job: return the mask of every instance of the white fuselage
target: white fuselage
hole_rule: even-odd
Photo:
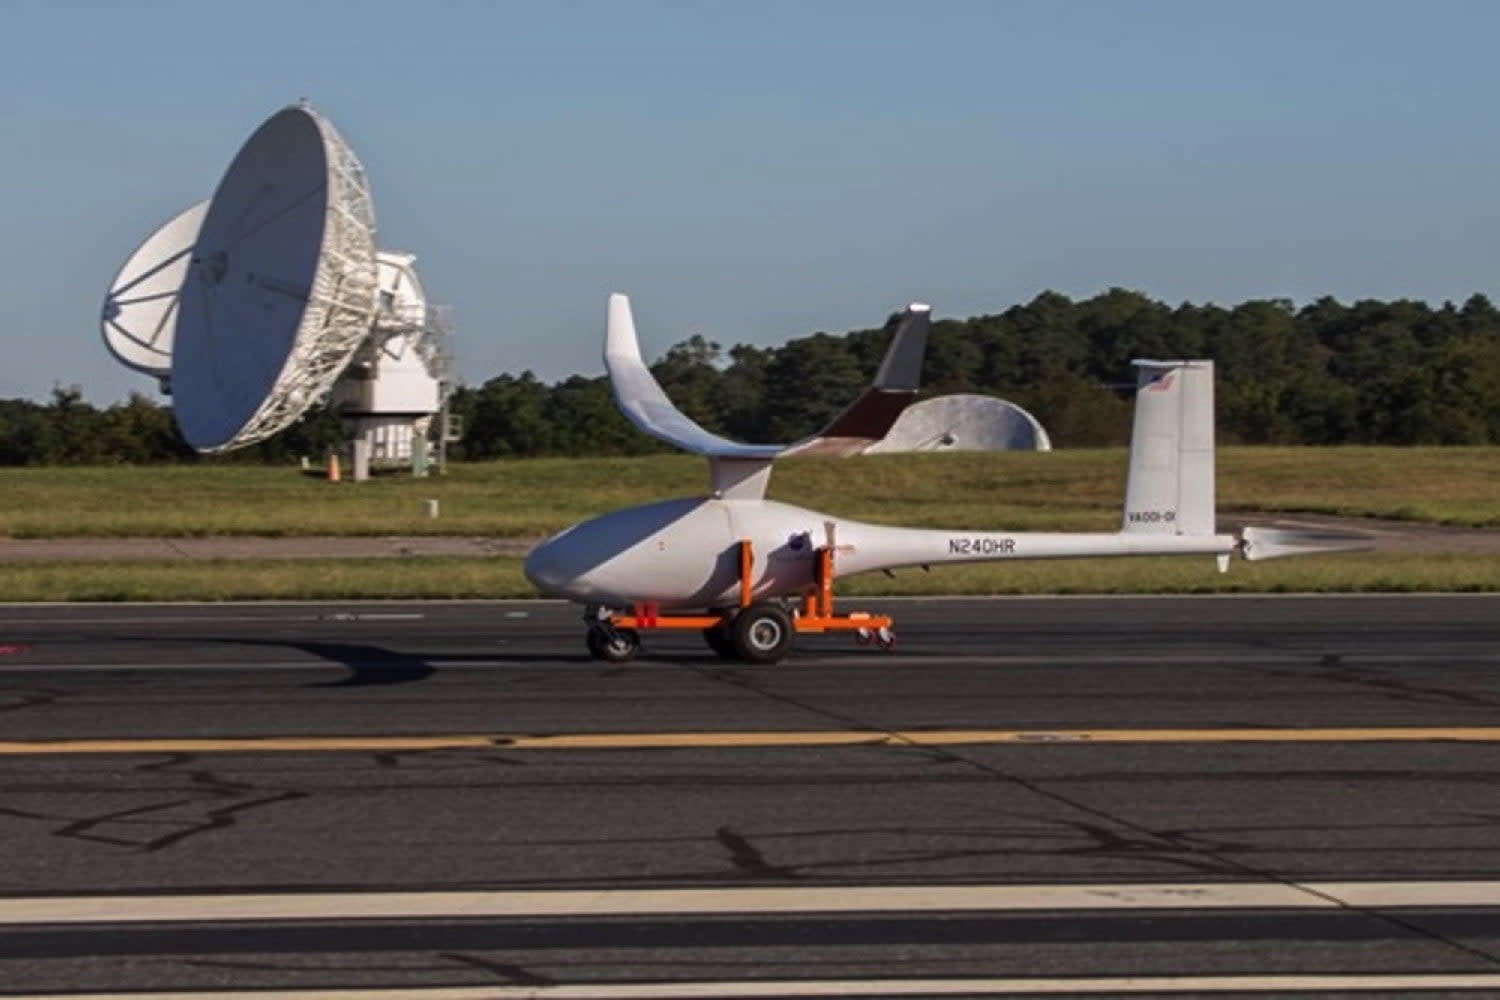
[[[1234,536],[1121,533],[1029,533],[899,528],[845,519],[770,500],[702,497],[670,500],[616,511],[575,525],[536,546],[525,562],[525,575],[543,594],[612,608],[650,602],[664,610],[705,609],[737,604],[740,593],[739,541],[750,540],[753,549],[752,588],[755,599],[800,596],[813,582],[815,552],[833,532],[837,576],[908,566],[999,560],[1162,554],[1229,554],[1235,547]]]

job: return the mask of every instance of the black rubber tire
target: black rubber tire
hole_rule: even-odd
[[[740,654],[729,632],[730,622],[725,622],[718,625],[703,629],[702,634],[706,644],[720,659],[731,660],[736,660],[740,659]]]
[[[628,662],[636,656],[640,648],[639,634],[633,629],[614,629],[590,628],[586,634],[586,645],[592,658],[612,663]]]
[[[735,617],[730,629],[730,635],[739,658],[750,663],[767,664],[779,662],[791,651],[795,633],[790,616],[781,606],[774,604],[757,604],[744,609]]]

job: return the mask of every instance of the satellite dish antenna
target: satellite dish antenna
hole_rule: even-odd
[[[378,252],[378,296],[375,322],[332,391],[331,404],[356,446],[356,473],[362,451],[375,466],[397,464],[404,459],[416,460],[417,441],[425,441],[433,417],[441,410],[451,384],[451,358],[447,349],[446,318],[440,308],[429,305],[413,265],[415,255],[383,250]]]
[[[161,226],[133,253],[112,281],[104,303],[101,327],[106,346],[121,364],[162,380],[164,389],[170,376],[180,290],[188,271],[192,254],[209,202],[204,200],[182,212]]]
[[[326,397],[332,399],[349,436],[357,479],[369,464],[401,464],[425,470],[425,437],[454,385],[446,310],[428,304],[413,265],[415,255],[375,249],[373,209],[363,167],[331,123],[304,102],[278,111],[245,142],[210,199],[178,215],[146,240],[116,276],[105,299],[102,325],[106,344],[119,362],[160,379],[185,439],[200,452],[220,452],[254,443],[278,432]]]
[[[886,436],[863,450],[864,454],[948,451],[1051,450],[1050,438],[1040,422],[1030,413],[1016,404],[999,398],[975,394],[955,394],[934,397],[912,405],[903,412]]]
[[[297,105],[274,114],[246,142],[220,182],[203,220],[182,292],[170,373],[175,413],[184,438],[199,451],[219,452],[259,441],[286,427],[325,395],[373,324],[376,305],[375,221],[362,166],[331,124],[311,108]]]

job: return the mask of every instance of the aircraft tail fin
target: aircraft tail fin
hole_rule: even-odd
[[[1212,535],[1216,532],[1213,362],[1205,360],[1137,361],[1138,378],[1122,528],[1123,533],[1137,534]]]
[[[910,303],[904,311],[874,379],[858,398],[818,433],[789,447],[785,454],[820,455],[855,455],[887,435],[897,419],[917,396],[930,328],[931,307],[923,303]]]

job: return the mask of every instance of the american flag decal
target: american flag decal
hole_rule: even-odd
[[[1160,392],[1170,390],[1175,373],[1174,371],[1168,371],[1156,375],[1143,387],[1145,391]]]

